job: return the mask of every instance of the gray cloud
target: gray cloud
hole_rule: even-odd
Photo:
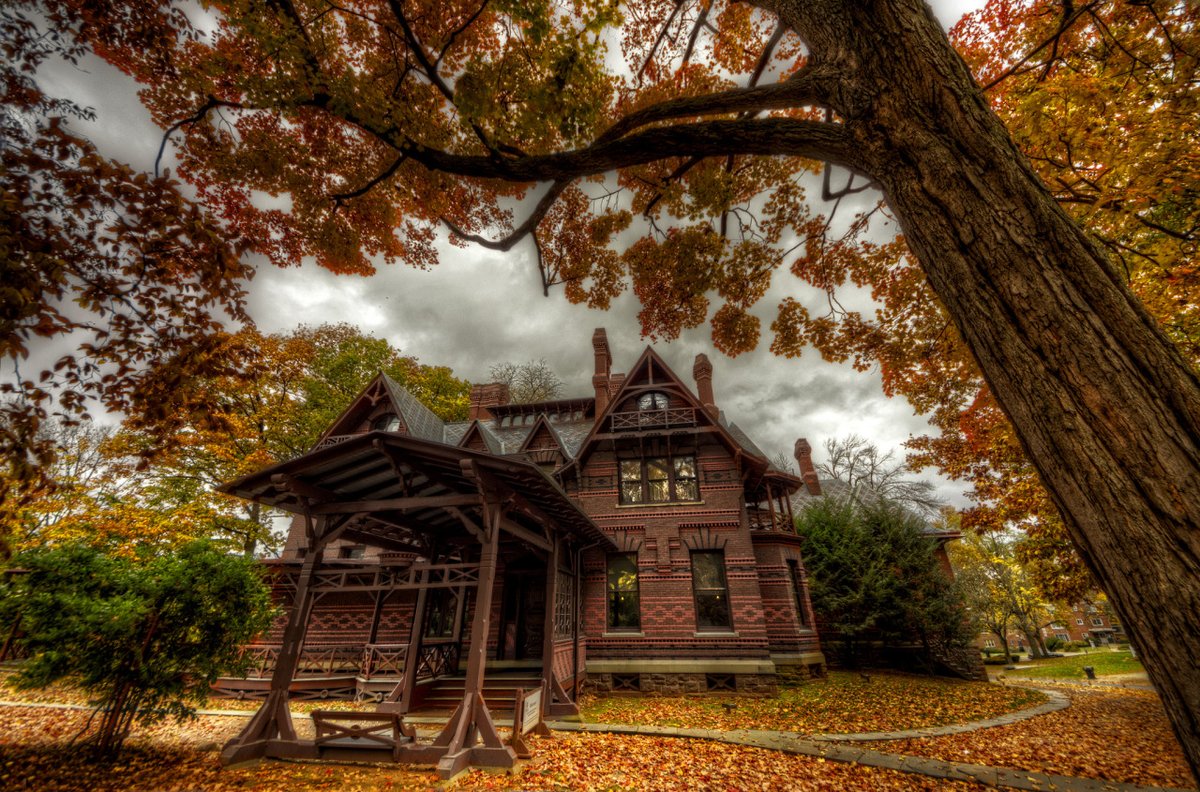
[[[636,300],[626,293],[606,313],[568,304],[558,292],[543,298],[528,244],[506,254],[441,244],[441,264],[427,272],[384,266],[371,278],[336,276],[309,263],[285,270],[262,266],[251,286],[250,309],[259,327],[268,332],[287,332],[302,324],[346,321],[387,340],[426,363],[446,365],[471,381],[484,381],[493,363],[544,358],[567,384],[567,395],[587,395],[591,389],[591,335],[595,327],[607,327],[616,370],[627,371],[648,342],[639,335]],[[674,342],[656,344],[657,351],[690,384],[693,356],[703,351],[714,361],[716,398],[731,419],[743,427],[768,454],[789,453],[796,436],[807,436],[820,457],[825,438],[859,434],[883,448],[897,448],[912,435],[928,432],[929,426],[905,402],[883,397],[877,373],[856,372],[849,365],[827,363],[810,349],[800,361],[772,357],[765,338],[759,349],[732,360],[714,352],[706,326],[686,332]],[[108,155],[150,171],[162,136],[138,101],[133,83],[104,62],[89,57],[80,68],[57,66],[41,76],[47,89],[98,109],[98,121],[80,127]],[[815,308],[824,297],[780,272],[759,311],[765,329],[780,298],[788,294]],[[941,0],[931,5],[946,26],[965,12],[983,4],[980,0]],[[937,480],[944,496],[960,505],[962,485]],[[853,308],[870,308],[862,294],[849,296]]]

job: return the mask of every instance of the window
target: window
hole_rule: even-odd
[[[694,551],[691,556],[693,585],[696,610],[697,630],[727,630],[731,628],[730,612],[726,579],[724,568],[724,555],[722,551]]]
[[[392,432],[400,429],[400,419],[395,413],[386,413],[377,417],[371,422],[371,430]]]
[[[363,559],[365,554],[365,545],[352,545],[339,548],[338,555],[338,559],[351,560]]]
[[[620,499],[623,504],[659,503],[679,501],[699,501],[697,469],[694,455],[620,460]]]
[[[809,627],[808,623],[807,614],[804,603],[803,590],[798,561],[794,559],[788,559],[787,564],[796,605],[796,609],[799,626],[804,627]]]
[[[637,405],[639,411],[664,410],[668,408],[669,401],[665,394],[655,392],[642,395],[638,400]]]
[[[1093,617],[1091,620],[1092,625],[1098,627],[1104,626],[1103,618],[1098,617]]]
[[[631,631],[635,632],[640,630],[640,611],[638,581],[637,553],[625,553],[609,555],[607,567],[607,629],[611,631]]]
[[[1076,619],[1076,624],[1081,626],[1084,625],[1084,621],[1081,617]]]
[[[458,606],[458,592],[450,588],[429,589],[425,621],[424,638],[440,639],[453,638]]]
[[[996,648],[996,643],[994,639],[990,638],[985,638],[984,643],[985,647],[990,648]]]

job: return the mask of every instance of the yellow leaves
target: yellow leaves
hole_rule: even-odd
[[[1072,704],[1070,708],[1014,724],[965,734],[889,743],[887,751],[960,762],[965,754],[970,762],[1061,775],[1094,778],[1144,785],[1191,788],[1195,785],[1158,699],[1153,693],[1126,690],[1112,691],[1069,691]]]
[[[731,304],[726,304],[717,311],[711,320],[713,344],[718,350],[732,357],[755,348],[759,337],[760,319]]]
[[[721,238],[702,225],[685,228],[671,228],[662,241],[645,238],[628,248],[622,257],[633,280],[634,291],[643,306],[639,316],[644,334],[655,338],[674,339],[683,329],[698,326],[707,316],[708,301],[704,294],[711,286],[724,246]]]
[[[966,722],[994,716],[1039,703],[1044,697],[1036,692],[987,684],[907,675],[872,672],[870,683],[863,680],[858,674],[834,671],[827,678],[795,686],[785,685],[776,697],[661,696],[586,698],[581,702],[585,721],[597,723],[622,723],[720,729],[761,729],[790,731],[803,734],[890,731]]]

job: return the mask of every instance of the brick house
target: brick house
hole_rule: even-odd
[[[1087,642],[1094,646],[1107,645],[1128,640],[1120,623],[1114,617],[1107,605],[1084,602],[1072,604],[1070,614],[1064,614],[1061,619],[1040,629],[1044,638],[1055,637],[1062,641]]]
[[[512,688],[541,682],[547,715],[570,712],[583,683],[602,691],[774,691],[779,673],[822,675],[826,664],[813,623],[799,538],[793,532],[791,496],[802,488],[820,492],[807,441],[795,443],[801,478],[779,470],[715,404],[712,366],[703,354],[695,358],[693,390],[648,346],[625,374],[615,373],[604,329],[591,339],[594,370],[590,395],[531,404],[510,404],[507,386],[491,383],[472,388],[469,421],[446,424],[382,373],[356,398],[309,453],[227,485],[224,491],[296,513],[281,559],[266,562],[285,612],[276,628],[249,649],[257,664],[246,679],[222,679],[220,691],[240,697],[376,696],[404,711],[452,706],[465,695],[459,661],[482,647],[478,673],[489,708],[511,706]],[[494,560],[476,549],[492,502],[499,533]],[[289,690],[270,680],[281,665],[292,668]],[[471,498],[478,483],[482,508]]]

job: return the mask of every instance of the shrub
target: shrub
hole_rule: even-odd
[[[967,647],[976,632],[969,624],[961,596],[934,556],[934,546],[925,533],[925,523],[920,517],[894,503],[881,500],[866,504],[826,497],[812,501],[797,519],[797,530],[805,539],[805,563],[809,572],[812,604],[819,617],[836,635],[831,647],[847,666],[854,667],[862,662],[865,642],[881,639],[885,644],[914,641],[922,645],[925,663],[933,668],[933,659],[949,648]]]
[[[237,665],[241,646],[268,626],[273,610],[268,592],[253,561],[223,553],[207,541],[195,541],[170,554],[128,559],[79,544],[36,550],[14,559],[28,573],[11,579],[0,594],[0,606],[11,618],[19,613],[23,645],[29,656],[15,680],[23,687],[41,687],[69,675],[78,676],[101,717],[93,740],[102,754],[116,754],[134,722],[152,723],[170,715],[180,718],[194,715],[194,704],[204,700],[213,681]]]

